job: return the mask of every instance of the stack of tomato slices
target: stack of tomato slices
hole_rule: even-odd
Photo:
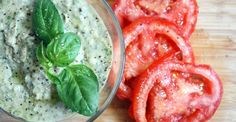
[[[129,110],[130,117],[139,122],[193,122],[200,122],[208,120],[212,117],[219,105],[222,97],[223,89],[220,79],[214,70],[209,65],[199,65],[194,62],[193,50],[189,41],[191,35],[195,29],[198,13],[198,8],[196,0],[115,0],[112,6],[123,30],[126,52],[126,61],[123,79],[118,90],[117,95],[122,100],[128,99],[131,103]]]

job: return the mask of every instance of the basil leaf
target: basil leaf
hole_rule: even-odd
[[[39,62],[44,68],[49,69],[51,66],[52,68],[52,63],[50,62],[46,55],[45,48],[43,42],[39,43],[41,44],[36,48],[36,56]]]
[[[48,71],[50,70],[46,70],[46,74],[48,79],[49,79],[55,84],[61,83],[60,82],[60,81],[57,76],[56,76],[53,74]]]
[[[50,41],[51,40],[58,35],[64,33],[64,24],[57,9],[51,0],[36,0],[32,17],[33,29],[37,37],[38,37],[44,41],[44,44],[48,44]]]
[[[76,34],[72,33],[66,33],[62,35],[60,35],[52,40],[47,47],[47,55],[50,61],[56,66],[62,67],[67,66],[73,62],[77,56],[79,52],[81,43],[79,38]]]
[[[94,114],[97,110],[98,108],[99,90],[99,86],[97,77],[93,71],[91,69],[84,65],[74,65],[68,67],[62,71],[59,75],[60,82],[56,85],[59,97],[63,101],[66,106],[70,108],[73,112],[77,112],[81,114],[86,116],[90,116]]]

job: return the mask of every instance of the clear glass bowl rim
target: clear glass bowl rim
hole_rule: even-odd
[[[120,63],[121,65],[119,67],[119,71],[117,75],[117,78],[114,85],[112,90],[108,97],[104,103],[100,108],[95,115],[94,115],[88,120],[86,121],[88,122],[92,122],[98,118],[109,106],[115,96],[118,89],[123,76],[124,69],[125,63],[125,47],[123,35],[121,27],[117,18],[115,15],[115,14],[110,6],[106,0],[100,0],[103,4],[110,15],[111,16],[114,23],[115,28],[118,34],[118,36],[120,43],[121,48],[120,53]]]

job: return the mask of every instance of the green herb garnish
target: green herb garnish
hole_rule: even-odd
[[[51,0],[36,0],[34,8],[33,17],[32,19],[33,23],[33,30],[38,38],[44,41],[44,44],[47,44],[54,38],[58,35],[64,33],[64,24],[58,11],[55,6],[52,2]]]
[[[99,92],[98,84],[98,80],[96,76],[92,70],[86,66],[84,65],[73,65],[64,69],[59,75],[60,83],[57,84],[57,90],[60,97],[64,102],[65,104],[70,105],[72,110],[87,116],[92,115],[97,109],[98,103],[97,101],[99,97],[98,91]]]
[[[99,85],[97,77],[95,73],[88,67],[82,64],[74,65],[71,64],[77,56],[79,52],[81,43],[79,38],[76,34],[72,33],[64,33],[64,24],[57,9],[51,0],[37,0],[34,7],[33,18],[33,30],[38,38],[43,41],[38,46],[36,50],[36,55],[41,65],[44,69],[45,73],[48,77],[56,86],[58,94],[60,98],[68,108],[70,108],[73,112],[77,112],[81,114],[86,116],[90,116],[94,114],[98,109],[99,89]],[[49,71],[54,67],[60,67],[64,69],[58,75]]]
[[[81,43],[79,38],[76,34],[72,33],[66,33],[62,35],[60,35],[55,38],[48,44],[47,49],[46,51],[49,59],[55,66],[67,66],[73,62],[77,56],[79,52]]]

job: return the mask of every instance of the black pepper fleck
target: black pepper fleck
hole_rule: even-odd
[[[3,14],[6,15],[6,13]]]
[[[98,17],[95,17],[96,21],[99,22],[99,21]]]
[[[43,67],[40,67],[40,70],[43,70]]]
[[[104,69],[105,73],[107,70],[108,69]]]
[[[31,16],[31,13],[27,13],[27,16]]]
[[[82,10],[83,9],[79,8],[79,12],[82,12]]]
[[[37,70],[33,70],[34,74],[36,71]]]
[[[27,71],[28,70],[31,68],[27,67]]]
[[[72,11],[70,8],[69,11]]]
[[[31,32],[30,31],[29,36],[33,36],[35,35]]]
[[[79,26],[74,27],[78,30],[79,28]]]

